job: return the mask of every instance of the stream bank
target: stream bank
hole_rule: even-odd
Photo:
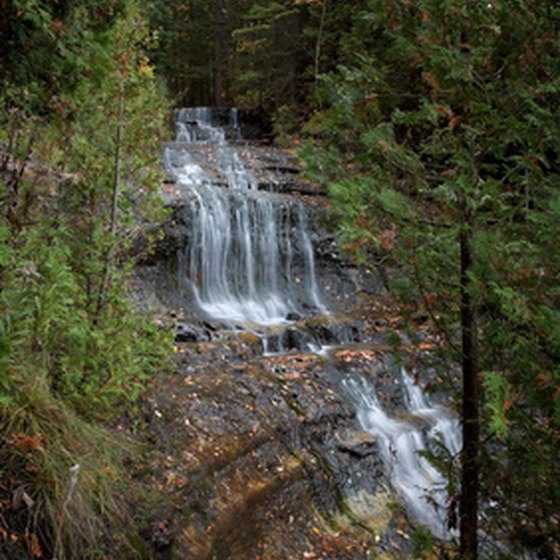
[[[144,521],[146,541],[156,558],[215,559],[368,558],[410,558],[414,524],[399,501],[377,450],[377,438],[360,428],[354,408],[345,397],[341,384],[344,372],[374,380],[384,406],[406,418],[404,398],[395,363],[382,331],[399,320],[385,307],[388,317],[378,319],[371,329],[380,331],[364,344],[338,348],[326,356],[295,351],[282,355],[262,356],[262,343],[252,332],[213,332],[211,341],[177,342],[173,373],[160,374],[153,382],[152,393],[145,403],[147,453],[146,491],[157,504]],[[411,359],[425,360],[424,352],[411,349]]]

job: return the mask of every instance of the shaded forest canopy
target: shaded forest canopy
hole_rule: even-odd
[[[342,60],[341,43],[351,27],[353,16],[360,7],[358,2],[345,2],[330,15],[328,29],[324,29],[327,4],[320,2],[262,2],[218,0],[214,2],[164,2],[154,10],[154,22],[161,26],[159,47],[154,54],[158,70],[165,76],[171,91],[182,104],[193,105],[239,106],[246,109],[257,108],[273,111],[286,104],[305,103],[314,80],[319,71],[331,69]]]
[[[471,424],[480,429],[464,467],[480,487],[460,492],[460,473],[449,474],[450,494],[459,500],[470,492],[481,503],[494,504],[487,513],[489,535],[510,535],[512,548],[535,550],[541,559],[558,555],[560,396],[560,251],[560,7],[545,0],[347,0],[153,0],[141,3],[135,0],[6,0],[0,4],[0,126],[0,474],[5,492],[21,486],[38,505],[31,547],[45,547],[56,557],[81,558],[88,546],[98,546],[100,530],[123,515],[114,499],[114,475],[125,454],[102,426],[102,419],[134,415],[147,380],[171,352],[171,338],[132,308],[125,289],[140,248],[151,245],[141,224],[159,222],[166,214],[157,192],[162,178],[158,165],[160,142],[169,136],[167,122],[173,105],[235,106],[269,118],[277,144],[296,147],[309,178],[323,187],[334,206],[340,248],[365,266],[383,265],[389,272],[392,292],[411,308],[423,312],[447,341],[445,352],[450,367],[462,367],[471,383],[453,391],[470,397]],[[75,512],[63,507],[68,469],[76,462],[86,474]],[[476,556],[471,544],[463,543],[464,558]],[[468,532],[467,512],[460,510],[462,529]],[[450,523],[458,513],[451,504]],[[15,516],[14,528],[26,523]]]

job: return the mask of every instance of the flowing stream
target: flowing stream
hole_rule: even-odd
[[[301,315],[326,311],[318,292],[308,222],[308,211],[302,202],[282,195],[260,191],[239,150],[227,141],[226,135],[240,136],[236,111],[229,112],[229,121],[221,126],[215,123],[215,115],[210,108],[181,109],[177,115],[177,130],[176,145],[167,148],[165,156],[168,170],[174,177],[190,204],[186,208],[191,229],[191,238],[182,260],[180,273],[191,289],[199,308],[211,318],[235,323],[250,322],[265,325],[273,325],[287,322],[291,313]],[[210,159],[215,162],[218,174],[225,179],[225,184],[216,180],[191,157],[188,145],[205,144]]]
[[[294,326],[294,317],[328,314],[318,289],[309,222],[309,211],[305,204],[294,198],[259,190],[257,182],[250,172],[239,147],[230,141],[241,139],[238,112],[218,113],[208,108],[180,109],[176,116],[176,140],[166,148],[165,157],[168,171],[174,178],[185,200],[186,223],[190,225],[189,242],[179,261],[180,280],[189,290],[201,313],[213,319],[234,325],[277,327]],[[400,370],[400,382],[403,389],[404,409],[399,416],[386,411],[381,404],[372,380],[347,373],[342,385],[348,399],[353,403],[361,429],[375,436],[384,467],[411,514],[440,537],[448,537],[445,525],[447,499],[442,475],[420,454],[432,448],[435,439],[439,439],[450,454],[458,454],[461,444],[458,420],[447,409],[433,405],[405,370]],[[282,352],[283,344],[267,342],[265,351]],[[315,341],[309,341],[306,348],[315,352],[326,351]],[[210,166],[195,156],[202,149]]]
[[[446,527],[447,497],[445,490],[445,481],[441,473],[423,456],[437,439],[449,455],[456,456],[461,449],[460,427],[459,420],[443,407],[433,406],[427,397],[404,368],[400,368],[400,379],[404,397],[405,410],[401,417],[395,417],[388,414],[381,405],[374,386],[371,382],[363,377],[348,377],[342,382],[356,408],[358,420],[365,431],[376,436],[384,465],[394,486],[399,489],[408,509],[421,524],[428,526],[433,533],[442,538],[450,537]]]

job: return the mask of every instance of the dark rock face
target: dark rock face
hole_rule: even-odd
[[[287,314],[286,319],[286,320],[291,321],[297,321],[303,318],[302,317],[300,314],[293,312],[291,312]]]
[[[322,290],[323,297],[331,309],[343,312],[348,311],[353,308],[357,297],[361,294],[368,296],[383,295],[387,293],[387,284],[383,270],[379,267],[368,268],[355,264],[348,258],[339,253],[335,237],[328,233],[317,229],[314,239],[314,245],[317,273]]]
[[[349,454],[357,459],[361,459],[377,453],[376,438],[369,434],[364,434],[348,433],[337,445],[337,449],[344,453],[348,453]]]
[[[140,266],[152,266],[174,259],[178,251],[182,250],[188,245],[190,237],[190,229],[186,221],[186,215],[184,209],[184,201],[180,201],[170,206],[171,213],[168,218],[164,223],[157,226],[151,233],[160,233],[159,238],[156,243],[153,250],[143,257]]]
[[[270,116],[262,111],[253,111],[241,110],[239,113],[239,119],[242,139],[243,138],[248,141],[262,141],[269,142],[272,135],[272,123],[270,119]]]
[[[372,350],[367,361],[362,353],[329,358],[304,354],[263,357],[255,353],[250,339],[232,333],[220,343],[181,343],[174,374],[156,378],[150,406],[152,440],[156,442],[150,458],[156,486],[162,490],[171,515],[166,517],[166,511],[155,511],[148,521],[146,538],[163,558],[187,560],[218,558],[228,560],[255,558],[255,550],[263,559],[286,560],[316,553],[316,558],[364,559],[368,550],[379,554],[391,552],[390,558],[409,558],[406,523],[398,532],[393,531],[394,516],[388,508],[392,493],[377,453],[375,438],[362,433],[339,385],[342,364],[376,378],[381,386],[393,386],[393,364],[389,357]]]
[[[352,312],[359,298],[386,293],[382,273],[357,266],[338,254],[334,237],[320,227],[326,212],[319,188],[302,180],[293,161],[279,149],[238,144],[260,189],[291,194],[290,203],[308,202],[317,281],[322,302],[332,313],[317,314],[319,305],[305,307],[303,293],[309,245],[294,249],[290,259],[294,298],[302,300],[297,312],[286,313],[287,323],[268,329],[255,326],[252,332],[235,330],[235,325],[220,325],[202,316],[183,272],[191,238],[189,201],[169,183],[171,216],[161,227],[163,235],[154,252],[136,271],[138,300],[151,301],[174,323],[176,347],[174,374],[162,374],[153,382],[153,393],[146,404],[147,434],[152,449],[147,459],[152,477],[150,484],[158,489],[164,506],[154,509],[146,520],[144,538],[154,557],[180,560],[257,560],[289,560],[297,558],[359,559],[380,556],[397,559],[410,557],[406,517],[388,506],[396,499],[378,453],[376,439],[363,433],[341,382],[349,374],[374,378],[384,401],[398,403],[399,395],[392,359],[377,343],[377,330],[367,330]],[[194,162],[203,164],[213,185],[225,183],[211,145],[201,143],[188,147]],[[218,124],[231,123],[231,113],[214,112]],[[324,357],[313,353],[325,346],[337,347]],[[297,233],[297,223],[290,224],[286,230]],[[231,142],[236,134],[234,129],[227,131]]]
[[[296,328],[288,328],[267,337],[267,350],[271,353],[277,353],[295,351],[308,351],[314,346],[318,346],[315,338],[309,333]]]
[[[211,336],[207,329],[196,325],[181,321],[176,323],[175,328],[175,338],[176,342],[206,342],[211,340]]]

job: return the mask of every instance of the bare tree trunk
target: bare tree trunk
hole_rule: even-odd
[[[122,83],[119,85],[118,100],[117,127],[116,136],[115,159],[113,193],[111,219],[111,232],[113,235],[116,233],[119,190],[122,164],[121,157],[122,134],[123,122],[124,90],[124,87]]]
[[[224,31],[225,22],[224,15],[224,0],[215,0],[214,40],[214,102],[217,107],[223,106],[223,62],[225,50],[224,45]]]
[[[315,84],[317,84],[320,68],[320,61],[322,42],[324,28],[326,16],[327,8],[327,0],[323,0],[318,33],[315,48],[314,71]]]
[[[479,390],[478,386],[476,314],[475,306],[470,289],[470,275],[474,266],[473,246],[474,220],[464,200],[463,205],[463,221],[460,236],[461,270],[461,314],[463,393],[462,411],[463,419],[463,446],[461,456],[462,469],[460,511],[460,559],[465,560],[476,560],[478,544],[478,477],[479,431]]]
[[[117,115],[117,125],[115,141],[116,142],[114,160],[114,173],[111,214],[110,223],[111,239],[110,244],[106,252],[101,284],[99,290],[94,320],[94,324],[97,325],[104,305],[107,286],[109,280],[110,262],[113,255],[114,245],[114,237],[117,231],[118,201],[120,185],[122,162],[121,154],[123,129],[124,93],[124,85],[122,76],[119,85]]]

